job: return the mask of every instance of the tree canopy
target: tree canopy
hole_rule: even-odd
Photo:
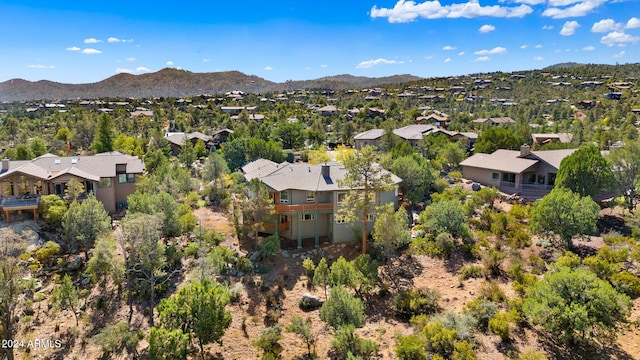
[[[564,187],[583,196],[593,196],[599,192],[610,188],[613,181],[613,177],[610,165],[595,146],[591,145],[581,148],[563,159],[560,165],[555,182],[556,187]]]

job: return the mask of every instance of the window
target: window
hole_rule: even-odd
[[[135,174],[127,174],[127,182],[131,183],[135,183]]]
[[[375,221],[375,216],[376,218],[375,214],[373,214],[369,213],[367,216],[367,222],[371,222]]]
[[[513,173],[503,173],[502,176],[502,181],[507,182],[514,183],[515,181],[515,174]]]
[[[111,187],[111,178],[100,178],[100,181],[98,185],[99,188],[106,188]]]
[[[119,174],[118,177],[118,182],[121,183],[126,183],[127,181],[127,175],[125,174]]]
[[[527,180],[527,184],[534,184],[536,181],[536,174],[529,174]]]
[[[303,216],[302,220],[305,221],[314,221],[315,219],[315,214],[313,213],[304,213]]]
[[[498,181],[499,179],[499,174],[495,172],[493,173],[492,174],[492,180],[494,181]]]
[[[13,196],[13,182],[7,181],[3,183],[3,196]]]
[[[280,222],[281,224],[288,223],[289,221],[289,219],[288,215],[280,215]]]
[[[345,192],[339,192],[336,197],[337,199],[337,204],[338,206],[342,206],[345,205],[346,197],[347,193]]]
[[[280,203],[284,204],[288,204],[289,202],[288,195],[288,191],[281,191],[280,194]]]
[[[342,224],[346,223],[346,220],[344,216],[340,215],[336,215],[335,218],[335,223],[338,224]]]
[[[556,175],[555,173],[549,173],[548,178],[548,185],[552,185],[552,187],[555,183]]]
[[[537,183],[541,185],[544,185],[545,183],[545,176],[543,175],[538,175],[537,178]]]
[[[309,203],[314,203],[315,201],[315,192],[311,191],[307,191],[306,197],[306,201]]]

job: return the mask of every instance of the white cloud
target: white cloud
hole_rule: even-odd
[[[56,67],[52,65],[27,65],[27,68],[42,69],[53,69]]]
[[[533,12],[533,10],[530,6],[522,4],[515,7],[504,7],[499,5],[487,6],[481,6],[477,0],[471,0],[466,3],[461,3],[446,5],[443,6],[438,0],[428,1],[417,3],[412,0],[398,0],[393,8],[378,8],[375,4],[369,13],[372,18],[387,18],[390,23],[401,23],[412,22],[419,18],[428,19],[453,18],[474,18],[482,16],[506,18],[510,18],[514,17],[521,18]]]
[[[591,31],[595,33],[603,33],[610,32],[612,31],[621,29],[623,25],[619,23],[617,23],[612,19],[603,19],[593,24]]]
[[[572,6],[564,8],[555,7],[547,8],[541,15],[551,17],[556,19],[572,17],[580,17],[588,14],[601,5],[607,2],[607,0],[587,0],[579,2],[572,0],[562,1],[564,0],[555,1],[554,0],[550,1],[550,6],[561,6],[573,4]]]
[[[595,49],[595,47],[593,46],[585,46],[587,47],[583,47],[582,50],[585,51],[594,51]]]
[[[507,49],[503,47],[496,47],[490,50],[486,50],[486,49],[474,52],[474,54],[479,55],[499,54],[505,54],[507,51]]]
[[[130,62],[135,62],[137,59],[133,57],[129,57],[125,59],[127,60],[125,61]]]
[[[462,56],[466,54],[464,53],[466,52],[462,51],[458,53],[458,56]]]
[[[321,64],[320,67],[322,68],[326,68],[329,67],[325,64]]]
[[[356,65],[356,68],[370,68],[377,65],[386,64],[402,64],[403,62],[395,60],[390,60],[382,58],[377,58],[379,59],[363,61]]]
[[[100,43],[104,41],[100,40],[99,40],[95,38],[86,38],[84,41],[85,44]]]
[[[78,51],[82,50],[78,47],[72,46],[74,47],[69,47],[65,49],[68,51]]]
[[[545,59],[541,56],[537,56],[533,58],[533,59],[537,61],[541,61]]]
[[[526,45],[522,45],[521,44],[520,49],[527,49],[529,46],[525,44]]]
[[[148,68],[144,67],[137,67],[135,70],[136,73],[144,73],[152,71]]]
[[[442,50],[449,51],[456,50],[456,47],[448,45],[447,45],[443,47]]]
[[[541,44],[538,44],[534,46],[536,49],[539,49],[543,47]]]
[[[615,58],[620,58],[625,56],[625,51],[623,50],[618,53],[613,55],[612,57]]]
[[[487,33],[495,30],[495,26],[487,24],[481,26],[478,31],[481,33]]]
[[[133,70],[132,69],[124,68],[116,68],[115,72],[118,74],[120,73],[124,73],[133,74]]]
[[[474,60],[476,62],[485,62],[490,60],[491,59],[487,56],[481,56],[483,57],[479,57]]]
[[[168,66],[173,66],[174,64],[174,62],[172,61],[167,61],[166,64]]]
[[[550,30],[554,29],[554,26],[552,25],[545,25],[541,28],[544,30]]]
[[[626,25],[626,29],[629,29],[640,28],[640,19],[635,17],[631,17],[633,18],[629,19]]]
[[[207,58],[203,58],[202,61],[203,62],[207,63],[211,61],[211,60]]]
[[[107,40],[107,42],[112,43],[116,43],[121,41],[120,39],[113,37],[109,37]]]
[[[266,66],[264,69],[264,70],[269,71],[273,70],[273,68],[269,66]]]
[[[80,51],[84,54],[90,54],[88,55],[98,54],[102,53],[102,51],[95,49],[91,48],[87,48]]]
[[[547,1],[545,0],[515,0],[512,2],[517,3],[518,3],[530,5],[538,5],[543,4]],[[501,0],[500,2],[502,2]]]
[[[451,60],[451,58],[446,58],[444,61],[444,63],[449,63]]]
[[[623,47],[630,43],[634,43],[640,40],[640,37],[635,37],[625,33],[617,31],[614,31],[606,35],[601,38],[601,43],[610,46],[618,46]]]
[[[575,34],[576,29],[578,29],[581,25],[576,21],[567,21],[563,26],[560,32],[560,35],[566,36],[570,36]]]
[[[427,56],[425,58],[426,60],[430,60],[434,58],[434,56],[432,55]]]

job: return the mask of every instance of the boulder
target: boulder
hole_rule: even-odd
[[[317,308],[321,307],[324,302],[324,300],[319,297],[309,294],[310,293],[306,293],[302,295],[302,296],[299,303],[301,309],[306,311],[313,310],[317,309]]]
[[[67,264],[67,269],[73,271],[79,270],[82,268],[84,261],[83,257],[77,256]]]

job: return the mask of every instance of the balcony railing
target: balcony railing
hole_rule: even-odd
[[[311,203],[309,204],[290,204],[292,205],[284,204],[277,204],[275,207],[276,213],[299,212],[303,212],[319,210],[319,211],[326,210],[333,210],[333,203]]]
[[[9,210],[33,209],[38,207],[40,198],[38,195],[34,197],[14,198],[2,198],[1,204],[3,209]]]

